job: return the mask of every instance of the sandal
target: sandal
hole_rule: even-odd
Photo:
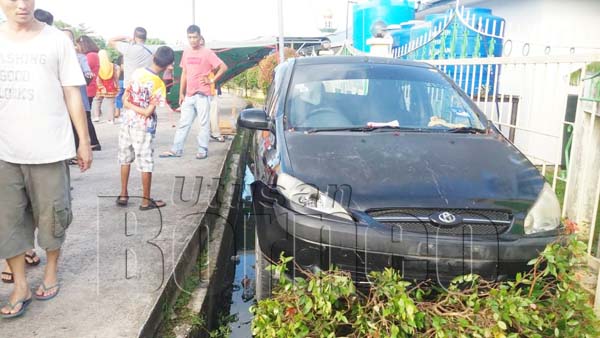
[[[226,141],[225,137],[221,136],[216,137],[211,135],[210,138],[212,140],[217,142],[221,142],[222,143]]]
[[[166,203],[164,201],[160,200],[150,200],[150,202],[148,205],[144,206],[145,205],[140,205],[139,210],[144,211],[160,208],[167,206],[166,205]]]
[[[18,305],[22,305],[21,306],[20,310],[15,313],[7,313],[9,314],[1,313],[0,316],[5,319],[6,319],[18,317],[24,314],[28,306],[32,301],[32,297],[30,295],[29,299],[22,299],[18,301],[13,304],[9,302],[7,302],[7,304],[10,310],[11,311],[17,307]]]
[[[159,155],[160,158],[168,158],[177,157],[181,157],[181,155],[179,154],[177,154],[171,151],[167,151],[160,154]]]
[[[57,296],[60,290],[60,287],[58,283],[49,287],[47,287],[43,282],[40,286],[42,293],[42,295],[39,295],[37,293],[34,293],[34,297],[38,300],[43,301],[49,300]],[[45,293],[52,289],[56,289],[56,292],[50,295],[44,296],[43,295]]]
[[[27,265],[31,266],[35,266],[39,265],[41,261],[37,255],[35,251],[34,250],[32,254],[25,253],[25,261]],[[36,257],[37,259],[37,260],[35,259]]]
[[[1,278],[4,283],[8,283],[9,284],[14,283],[14,278],[12,273],[10,272],[3,272],[1,273],[2,277]],[[6,275],[6,279],[5,277]]]
[[[116,203],[118,206],[125,207],[129,204],[128,203],[129,197],[127,196],[118,196],[116,200]]]
[[[195,157],[196,157],[196,159],[200,160],[205,159],[209,156],[208,155],[207,153],[197,153]]]

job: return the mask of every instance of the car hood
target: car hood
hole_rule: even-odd
[[[351,192],[350,198],[344,200],[344,204],[359,210],[379,208],[415,207],[434,208],[481,208],[510,209],[514,212],[527,211],[535,201],[545,182],[539,172],[520,152],[500,135],[386,132],[358,133],[325,133],[305,134],[297,132],[287,132],[286,137],[288,159],[291,166],[287,173],[307,183],[314,184],[324,191],[330,185],[346,185],[343,190]]]

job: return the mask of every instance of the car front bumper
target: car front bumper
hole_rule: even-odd
[[[446,236],[406,232],[399,228],[379,223],[366,224],[337,221],[314,215],[298,214],[276,203],[270,216],[257,223],[257,234],[259,238],[260,250],[272,260],[277,262],[281,253],[294,257],[296,262],[304,269],[325,269],[334,266],[351,273],[356,281],[366,281],[369,271],[377,271],[389,267],[400,270],[406,279],[446,282],[457,276],[472,273],[480,275],[488,280],[501,280],[513,278],[519,272],[529,271],[528,262],[539,255],[547,244],[560,238],[557,231],[529,236],[503,238],[502,236]]]

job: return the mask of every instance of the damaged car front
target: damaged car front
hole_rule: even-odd
[[[292,60],[279,68],[269,95],[266,111],[254,110],[241,112],[239,124],[257,130],[253,144],[256,181],[253,185],[254,208],[257,219],[257,267],[260,271],[266,260],[277,261],[281,253],[293,257],[301,269],[318,270],[335,266],[351,272],[357,282],[367,281],[369,271],[391,267],[401,270],[405,279],[430,279],[443,283],[459,275],[475,273],[490,279],[505,279],[528,269],[527,263],[560,234],[560,207],[556,196],[535,167],[489,122],[467,96],[450,80],[435,68],[419,63],[364,57],[321,57]],[[263,278],[256,287],[268,294],[268,278]]]

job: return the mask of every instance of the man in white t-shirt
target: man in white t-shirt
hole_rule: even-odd
[[[85,82],[72,44],[62,32],[34,19],[35,0],[16,1],[12,0],[0,0],[0,8],[8,20],[0,26],[0,197],[0,258],[5,258],[13,272],[14,288],[8,300],[8,304],[0,309],[0,317],[11,318],[22,315],[33,297],[42,300],[49,300],[58,294],[57,266],[60,249],[65,239],[65,232],[72,219],[69,169],[66,160],[77,155],[79,167],[83,172],[91,166],[92,156],[86,118],[79,87]],[[37,243],[47,252],[47,265],[42,283],[32,295],[26,280],[24,253],[34,247],[34,234],[37,227]],[[79,148],[75,152],[71,121],[80,139]]]

